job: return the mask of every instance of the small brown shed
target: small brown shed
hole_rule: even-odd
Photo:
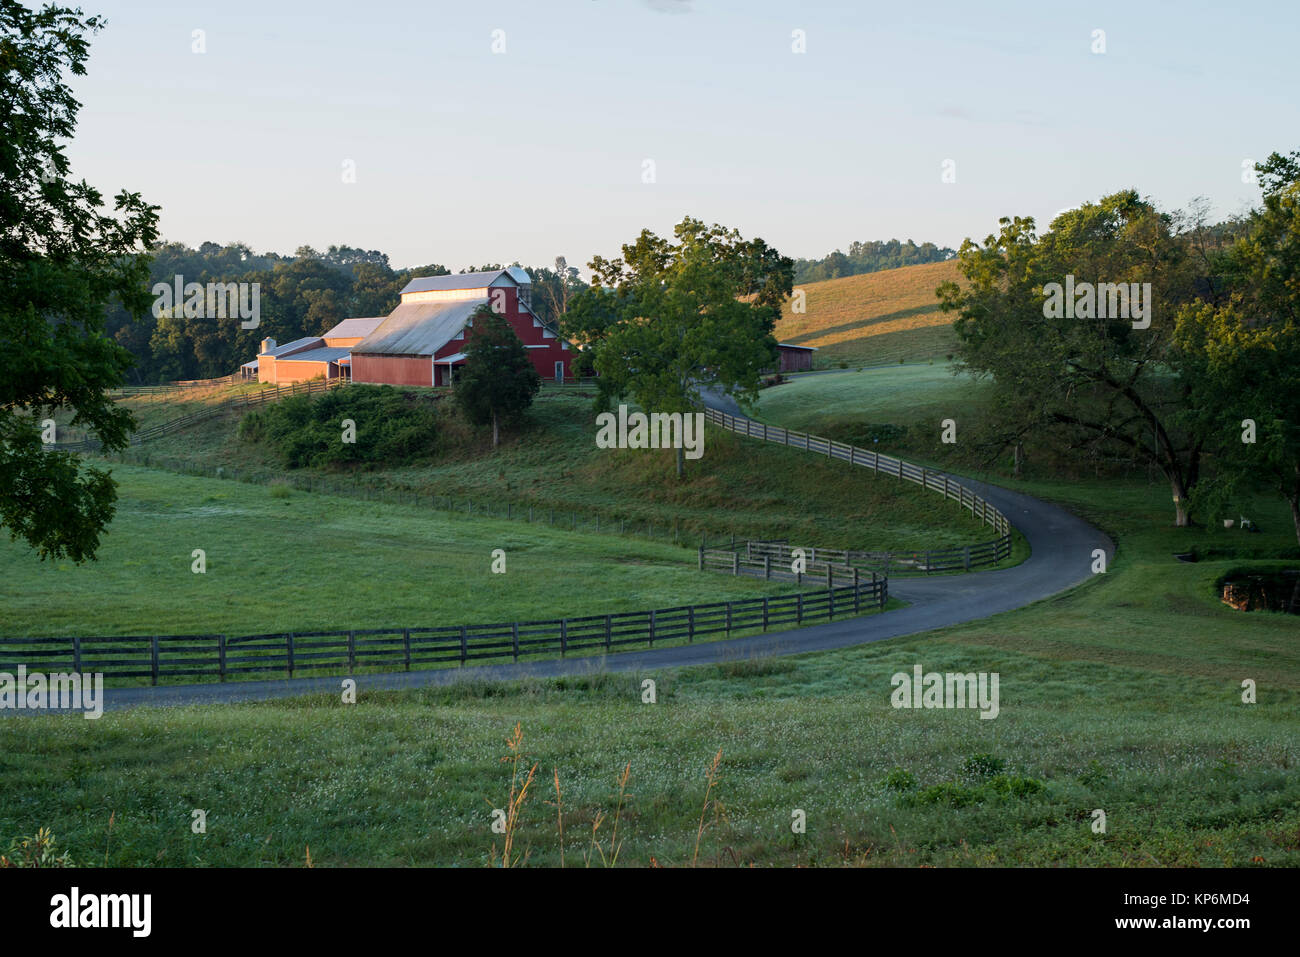
[[[778,372],[791,372],[810,371],[812,367],[812,354],[817,348],[784,343],[778,343],[779,357],[779,363]]]

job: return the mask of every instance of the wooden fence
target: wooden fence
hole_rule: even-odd
[[[153,385],[127,385],[117,389],[109,390],[109,394],[116,397],[134,395],[162,394],[189,389],[208,388],[233,383],[240,380],[241,376],[237,373],[218,378],[199,380],[185,380]]]
[[[731,415],[710,408],[705,410],[706,420],[727,430],[749,437],[780,444],[837,459],[918,485],[956,502],[983,523],[992,526],[998,535],[997,539],[971,546],[904,554],[859,552],[858,555],[890,556],[885,559],[885,565],[911,566],[926,572],[963,569],[992,564],[1009,557],[1011,550],[1011,524],[1002,512],[958,481],[945,474],[892,457],[825,438],[768,425],[740,416]],[[844,552],[836,552],[842,563],[855,564]],[[821,549],[829,561],[832,552]],[[863,559],[861,563],[870,564],[870,560]]]
[[[700,548],[700,567],[724,570],[734,569],[735,574],[756,574],[761,570],[765,578],[790,578],[795,549],[802,548],[807,576],[821,578],[832,564],[844,568],[867,570],[887,576],[904,572],[921,572],[928,574],[952,571],[970,571],[974,568],[996,564],[1010,556],[1011,546],[1009,535],[974,545],[910,552],[846,550],[813,546],[792,546],[785,542],[765,541],[744,541],[731,548]],[[797,574],[793,580],[803,580]]]
[[[807,592],[633,612],[496,624],[279,633],[232,636],[209,634],[113,637],[0,638],[0,670],[12,673],[22,664],[30,672],[100,673],[113,678],[149,678],[154,685],[162,678],[214,677],[221,681],[253,673],[300,672],[319,669],[404,668],[461,664],[481,660],[608,650],[632,644],[663,642],[738,631],[751,631],[859,615],[884,608],[889,592],[884,578]]]

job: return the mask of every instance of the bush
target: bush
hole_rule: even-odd
[[[977,753],[969,756],[963,765],[962,774],[969,779],[978,779],[989,778],[1001,773],[1005,768],[1005,762],[1001,759],[986,753]]]
[[[893,768],[885,778],[883,784],[886,789],[896,791],[910,791],[916,787],[916,778],[912,773],[902,768]]]
[[[295,396],[247,414],[238,426],[241,439],[273,446],[287,468],[315,467],[319,468],[364,467],[405,465],[431,458],[438,450],[440,428],[434,397],[384,386],[351,385],[318,395]],[[345,441],[345,420],[351,420],[355,428],[346,430],[354,441]]]

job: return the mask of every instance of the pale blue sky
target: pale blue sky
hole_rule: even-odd
[[[611,257],[644,226],[666,234],[686,213],[761,236],[788,255],[814,257],[858,239],[910,238],[950,245],[991,232],[999,215],[1033,214],[1043,226],[1060,209],[1132,185],[1168,208],[1205,194],[1220,214],[1244,210],[1259,196],[1242,178],[1242,161],[1300,148],[1300,98],[1294,72],[1300,8],[1294,1],[1242,4],[1194,2],[857,3],[826,0],[475,0],[461,3],[77,0],[110,22],[92,44],[88,75],[74,84],[84,106],[70,155],[77,173],[108,193],[127,186],[162,207],[162,235],[185,243],[243,241],[261,252],[337,243],[384,250],[398,267],[439,261],[455,269],[488,261],[548,264],[558,253],[583,266],[595,252]],[[1091,53],[1093,30],[1105,30],[1106,53]],[[805,31],[807,53],[791,52],[793,30]],[[940,181],[945,159],[955,160],[956,183]],[[191,52],[195,29],[205,30],[206,53]],[[505,53],[493,54],[493,30],[504,30]],[[343,183],[343,161],[355,161],[356,182]],[[646,159],[655,163],[656,183],[641,182]]]

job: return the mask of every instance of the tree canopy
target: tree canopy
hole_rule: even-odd
[[[540,389],[540,376],[533,365],[527,349],[507,320],[484,305],[475,311],[465,350],[465,363],[456,373],[455,400],[465,416],[474,424],[485,425],[491,422],[493,434],[493,449],[499,446],[499,427],[501,422],[518,422]]]
[[[737,231],[687,217],[674,228],[675,243],[644,229],[635,241],[622,247],[622,256],[609,261],[598,255],[592,259],[593,287],[572,298],[563,326],[566,336],[593,349],[599,392],[598,405],[607,409],[614,399],[629,395],[643,410],[669,413],[690,411],[699,406],[701,388],[711,388],[749,402],[757,395],[761,371],[775,364],[776,346],[772,333],[781,303],[792,291],[793,263],[760,239],[744,240]],[[679,477],[683,471],[681,449],[676,459]]]
[[[40,423],[59,408],[72,410],[72,424],[96,433],[106,450],[125,448],[134,422],[105,392],[122,384],[133,360],[131,352],[106,334],[106,307],[115,301],[127,317],[145,313],[149,302],[145,250],[156,241],[157,210],[132,191],[117,192],[109,212],[103,194],[86,182],[73,180],[63,145],[73,136],[79,106],[63,77],[85,75],[90,37],[102,27],[101,19],[53,5],[34,12],[14,0],[0,0],[0,182],[0,340],[7,344],[6,374],[0,378],[0,524],[32,546],[41,557],[68,558],[80,562],[93,558],[115,509],[116,489],[107,471],[82,464],[78,457],[45,447]]]

